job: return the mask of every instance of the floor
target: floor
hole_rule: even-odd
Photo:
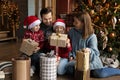
[[[13,40],[9,41],[1,41],[0,44],[0,61],[6,61],[11,60],[11,59],[20,55],[20,51],[19,50],[21,42],[19,41],[17,42]],[[90,78],[90,80],[120,80],[120,76],[112,76],[114,77],[104,78]],[[66,76],[68,75],[64,76],[57,76],[57,80],[73,80],[75,79],[71,76]],[[35,75],[32,77],[31,76],[31,80],[39,80],[39,77]],[[7,75],[5,79],[6,80],[12,80],[10,76],[9,74],[9,76]]]

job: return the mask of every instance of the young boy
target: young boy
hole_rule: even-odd
[[[68,46],[64,47],[61,47],[51,46],[52,51],[53,50],[55,50],[56,54],[57,53],[59,54],[56,56],[60,57],[57,59],[59,59],[59,63],[57,69],[57,71],[58,75],[62,75],[66,73],[66,68],[65,70],[66,66],[67,62],[68,64],[68,58],[69,52],[70,52],[72,48],[71,47],[70,41],[68,38],[66,41],[66,45]],[[63,19],[58,19],[54,22],[53,27],[54,30],[56,34],[57,33],[65,34],[66,30],[66,28],[65,23]]]
[[[40,51],[43,47],[44,43],[44,35],[42,30],[40,30],[40,25],[41,21],[35,16],[28,16],[24,21],[24,26],[28,26],[28,30],[26,30],[24,36],[23,40],[26,39],[31,39],[40,44],[38,45],[40,46],[38,46],[30,57],[31,57],[31,65],[33,70],[37,70],[38,74],[39,72],[39,57]]]

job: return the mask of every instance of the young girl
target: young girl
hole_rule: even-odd
[[[42,30],[40,30],[40,25],[41,21],[35,16],[28,16],[24,21],[24,26],[28,25],[28,30],[26,30],[24,36],[23,40],[26,39],[31,39],[37,42],[38,44],[39,42],[39,46],[38,46],[30,57],[31,57],[31,63],[32,69],[38,71],[39,73],[39,55],[40,51],[43,47],[44,43],[44,35]]]
[[[67,62],[68,64],[68,59],[69,53],[71,50],[71,46],[70,41],[68,38],[66,41],[67,46],[65,48],[61,47],[52,46],[50,47],[53,51],[54,49],[56,53],[58,53],[57,57],[58,55],[59,59],[58,57],[59,60],[59,63],[57,69],[57,71],[58,75],[62,75],[66,73],[66,69],[65,69]],[[66,29],[64,20],[60,19],[57,19],[54,23],[53,28],[56,33],[66,34],[65,33]]]
[[[73,23],[74,27],[68,32],[70,33],[68,33],[71,40],[72,46],[72,50],[70,54],[71,57],[72,55],[72,58],[70,58],[70,62],[67,65],[67,73],[71,74],[75,73],[74,72],[75,67],[74,69],[76,55],[76,51],[84,48],[90,52],[90,63],[91,77],[107,77],[115,75],[120,75],[120,71],[119,69],[111,68],[107,68],[103,67],[103,65],[101,61],[99,55],[100,57],[100,55],[97,45],[98,45],[97,40],[97,38],[95,34],[94,33],[93,27],[92,24],[90,15],[86,12],[80,12],[82,13],[75,14],[74,18],[74,22]]]

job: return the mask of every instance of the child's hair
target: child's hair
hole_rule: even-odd
[[[74,13],[74,17],[75,17],[80,21],[83,23],[82,30],[82,37],[85,39],[89,37],[89,35],[93,34],[94,32],[94,30],[92,24],[91,18],[89,14],[87,13],[89,12],[83,11],[75,14]]]
[[[54,22],[53,27],[54,30],[56,28],[54,27],[61,26],[63,27],[66,28],[65,23],[66,22],[62,19],[58,19]]]

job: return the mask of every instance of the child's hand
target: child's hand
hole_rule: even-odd
[[[69,59],[69,61],[71,61],[75,59],[71,56]]]
[[[40,49],[40,47],[36,47],[36,50],[35,48],[34,53],[38,52]]]
[[[62,57],[58,56],[57,59],[57,61],[60,61],[60,58]]]
[[[70,39],[67,39],[66,41],[67,47],[68,47],[72,46],[70,44]]]
[[[57,56],[57,67],[59,64],[60,60],[60,56]]]

